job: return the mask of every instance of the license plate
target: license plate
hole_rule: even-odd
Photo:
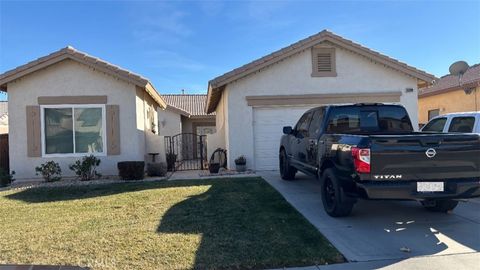
[[[443,192],[444,190],[444,182],[417,182],[417,192]]]

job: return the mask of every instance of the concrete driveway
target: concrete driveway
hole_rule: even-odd
[[[419,256],[460,254],[480,252],[480,200],[476,199],[468,202],[461,202],[457,208],[450,214],[427,212],[418,202],[378,201],[366,201],[362,200],[357,203],[351,216],[343,218],[332,218],[325,213],[321,202],[319,181],[303,174],[297,174],[297,180],[289,182],[281,179],[278,172],[258,172],[262,177],[275,188],[325,236],[349,261],[354,262],[389,260],[399,260]],[[409,252],[402,251],[401,249],[409,250]]]

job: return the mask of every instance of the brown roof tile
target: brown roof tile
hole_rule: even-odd
[[[207,114],[205,112],[205,107],[207,96],[206,94],[166,94],[162,95],[168,106],[171,106],[175,108],[185,112],[187,116],[200,116],[215,115],[215,113]]]
[[[460,85],[459,78],[453,75],[445,75],[435,82],[432,86],[425,88],[419,90],[419,97],[431,96],[442,92],[460,89]],[[471,66],[465,73],[462,77],[461,81],[462,85],[465,85],[470,87],[475,86],[480,86],[480,63]]]

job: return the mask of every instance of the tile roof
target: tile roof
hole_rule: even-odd
[[[170,106],[185,112],[186,116],[200,116],[215,115],[215,113],[207,114],[205,112],[205,107],[207,98],[207,94],[164,94],[162,96],[166,102],[168,106]]]
[[[94,57],[78,50],[70,46],[61,49],[46,56],[44,56],[8,71],[7,71],[0,75],[0,90],[8,92],[7,87],[8,83],[31,73],[59,62],[66,59],[70,59],[78,62],[87,65],[118,78],[131,83],[144,89],[159,105],[164,106],[166,105],[164,101],[147,78],[142,77],[142,76],[122,68],[96,57]]]
[[[419,90],[419,97],[429,96],[433,95],[447,91],[456,90],[461,88],[459,84],[459,77],[452,75],[445,75],[435,82],[432,86],[425,88]],[[471,87],[480,86],[480,63],[471,66],[465,73],[462,77],[461,81],[463,86]]]
[[[209,81],[207,107],[208,112],[214,111],[220,99],[224,86],[233,81],[237,80],[280,61],[286,58],[316,45],[325,41],[343,48],[353,51],[380,63],[416,78],[428,84],[436,77],[424,71],[408,65],[395,59],[370,49],[352,41],[335,34],[327,30],[324,30],[320,32],[267,55],[228,72]]]

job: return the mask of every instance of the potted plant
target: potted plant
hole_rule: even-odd
[[[235,159],[236,171],[239,172],[245,172],[246,170],[246,158],[242,155]]]
[[[167,166],[167,170],[170,171],[174,171],[175,167],[176,159],[177,159],[177,155],[171,152],[166,155]]]
[[[211,173],[215,173],[215,174],[219,172],[220,168],[220,163],[210,163],[209,166],[209,172]]]

